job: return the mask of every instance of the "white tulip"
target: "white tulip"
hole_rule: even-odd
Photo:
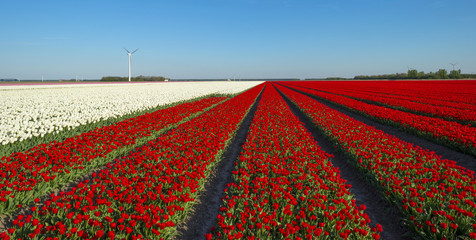
[[[34,85],[0,86],[0,144],[4,145],[13,142],[19,141],[39,135],[43,137],[46,133],[58,133],[64,129],[68,129],[114,117],[150,109],[158,106],[189,99],[213,93],[233,94],[260,84],[261,82],[163,82],[157,83],[107,84],[82,84],[60,85]]]

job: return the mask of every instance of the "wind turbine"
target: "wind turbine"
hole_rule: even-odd
[[[131,79],[131,58],[132,54],[133,54],[139,49],[137,49],[132,52],[131,52],[125,48],[124,48],[126,51],[128,55],[129,59],[129,71],[128,80],[130,83]]]
[[[451,63],[449,64],[453,66],[453,72],[455,70],[455,66],[459,63]]]

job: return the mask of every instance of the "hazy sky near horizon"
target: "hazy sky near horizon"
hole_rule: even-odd
[[[73,78],[96,79],[106,76],[128,76],[128,59],[124,47],[130,50],[139,49],[132,57],[132,75],[161,76],[172,78],[302,78],[364,75],[406,72],[408,67],[427,72],[454,68],[449,63],[457,63],[456,68],[465,73],[476,73],[476,1],[472,0],[254,0],[158,0],[154,1],[92,0],[73,1],[65,0],[25,1],[1,1],[0,28],[0,78],[41,79],[69,79]]]

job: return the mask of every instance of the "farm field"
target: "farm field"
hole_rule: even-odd
[[[6,84],[0,85],[0,146],[7,150],[13,145],[17,145],[13,150],[22,151],[42,143],[45,138],[50,141],[58,139],[51,135],[57,135],[64,131],[74,130],[79,133],[92,129],[83,126],[97,124],[102,121],[109,125],[123,116],[136,115],[175,103],[212,94],[233,94],[244,90],[260,82],[224,82],[217,84],[210,82],[190,82],[186,84],[174,82],[163,82],[159,83],[113,83],[105,84],[101,83],[61,84],[30,84],[10,85]],[[18,148],[17,141],[25,141],[23,148]],[[1,151],[0,156],[5,155],[5,151]]]
[[[317,81],[168,83],[0,86],[0,215],[0,239],[476,239],[476,80],[460,81]]]

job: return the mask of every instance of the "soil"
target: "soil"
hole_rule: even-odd
[[[471,155],[456,151],[450,148],[428,140],[412,134],[405,131],[399,128],[394,127],[380,123],[364,116],[351,111],[343,107],[308,94],[305,94],[308,96],[331,108],[336,110],[350,117],[355,119],[384,132],[390,135],[392,135],[406,142],[411,143],[424,149],[434,152],[438,155],[442,157],[442,159],[446,159],[455,161],[458,165],[470,170],[476,173],[476,158]]]
[[[52,193],[56,195],[60,194],[62,192],[66,192],[70,191],[80,183],[88,179],[92,181],[92,173],[101,173],[101,170],[106,169],[106,166],[102,166],[104,167],[93,169],[91,172],[76,179],[62,187],[63,188],[53,190],[51,193],[43,197],[41,197],[39,203],[33,205],[37,207],[42,207],[47,200],[51,199],[50,194]],[[9,214],[5,214],[0,217],[0,233],[8,230],[8,228],[14,228],[13,222],[17,216],[21,214],[24,215],[30,215],[34,212],[30,211],[32,206],[24,206]]]
[[[222,159],[212,171],[205,186],[203,191],[196,200],[196,204],[186,219],[176,227],[178,234],[176,239],[204,239],[205,234],[210,232],[211,228],[215,225],[220,206],[225,195],[226,184],[233,182],[232,177],[232,172],[235,168],[235,164],[242,150],[242,145],[244,144],[259,101],[261,98],[261,94],[260,94],[240,126],[224,153]]]
[[[413,239],[406,236],[406,234],[410,234],[408,228],[403,225],[403,220],[396,208],[389,204],[384,198],[381,192],[364,178],[360,172],[341,151],[337,151],[334,146],[314,125],[307,116],[303,113],[293,104],[289,100],[285,98],[285,100],[292,111],[304,125],[311,134],[322,150],[335,156],[331,160],[332,164],[339,169],[342,179],[345,179],[352,186],[349,190],[355,197],[357,206],[364,204],[366,207],[365,214],[366,212],[371,220],[370,226],[374,227],[378,224],[382,225],[383,231],[381,234],[382,239]]]
[[[383,226],[382,239],[412,239],[409,230],[403,223],[402,217],[396,209],[385,200],[381,192],[368,182],[343,153],[337,151],[333,145],[311,122],[302,112],[285,98],[290,108],[312,135],[322,150],[335,156],[331,159],[333,165],[340,170],[341,177],[351,185],[350,191],[355,197],[357,205],[363,204],[367,207],[365,211],[372,221],[370,224],[373,228],[377,223]],[[186,219],[177,226],[178,236],[174,239],[203,239],[205,234],[215,225],[222,199],[225,195],[225,189],[227,184],[232,182],[232,173],[244,143],[261,96],[261,93],[243,121],[229,145],[225,150],[222,159],[212,171],[203,191],[196,200],[196,204]],[[331,103],[322,100],[316,97],[308,95],[316,100],[353,118],[394,136],[402,140],[432,151],[446,159],[454,160],[461,166],[476,172],[476,161],[474,157],[456,151],[408,133],[400,129],[382,124]],[[12,218],[5,215],[0,217],[0,233],[11,226]],[[89,174],[58,191],[67,190],[92,175]],[[17,210],[12,216],[28,213],[29,207]]]
[[[309,119],[292,104],[287,101],[292,111],[311,133],[318,144],[325,152],[335,155],[331,163],[340,170],[342,178],[352,185],[350,192],[354,195],[357,205],[363,204],[367,207],[365,211],[372,221],[370,224],[373,228],[378,222],[384,229],[381,235],[382,239],[413,239],[413,235],[403,223],[403,219],[397,209],[386,201],[383,196],[359,171],[342,152],[336,151],[333,145],[319,130],[315,128]],[[175,239],[203,239],[205,234],[214,226],[222,199],[225,195],[224,190],[227,184],[232,182],[232,172],[245,140],[258,103],[259,99],[252,108],[226,151],[222,160],[213,171],[208,182],[206,183],[204,191],[197,200],[197,203],[189,216],[183,223],[178,225],[178,235]],[[437,153],[444,158],[455,160],[471,169],[474,160],[472,156],[460,153],[390,126],[384,125],[334,105],[315,98],[322,103],[347,115],[401,139]]]
[[[372,226],[377,223],[381,224],[384,230],[382,233],[382,239],[411,239],[412,233],[404,226],[402,217],[398,212],[396,208],[387,203],[384,199],[383,195],[372,186],[347,159],[341,152],[336,151],[332,145],[313,125],[307,117],[291,103],[287,101],[293,111],[306,126],[306,127],[313,135],[321,148],[325,151],[335,156],[332,162],[341,172],[341,177],[346,180],[353,186],[349,189],[357,200],[357,204],[365,204],[367,208],[366,211],[373,223]],[[405,142],[411,143],[422,148],[433,152],[445,159],[453,160],[459,165],[476,173],[476,160],[473,156],[459,152],[447,147],[412,134],[401,129],[380,123],[364,116],[353,112],[345,108],[328,101],[323,100],[315,96],[300,92],[333,109],[386,133],[394,136]]]

